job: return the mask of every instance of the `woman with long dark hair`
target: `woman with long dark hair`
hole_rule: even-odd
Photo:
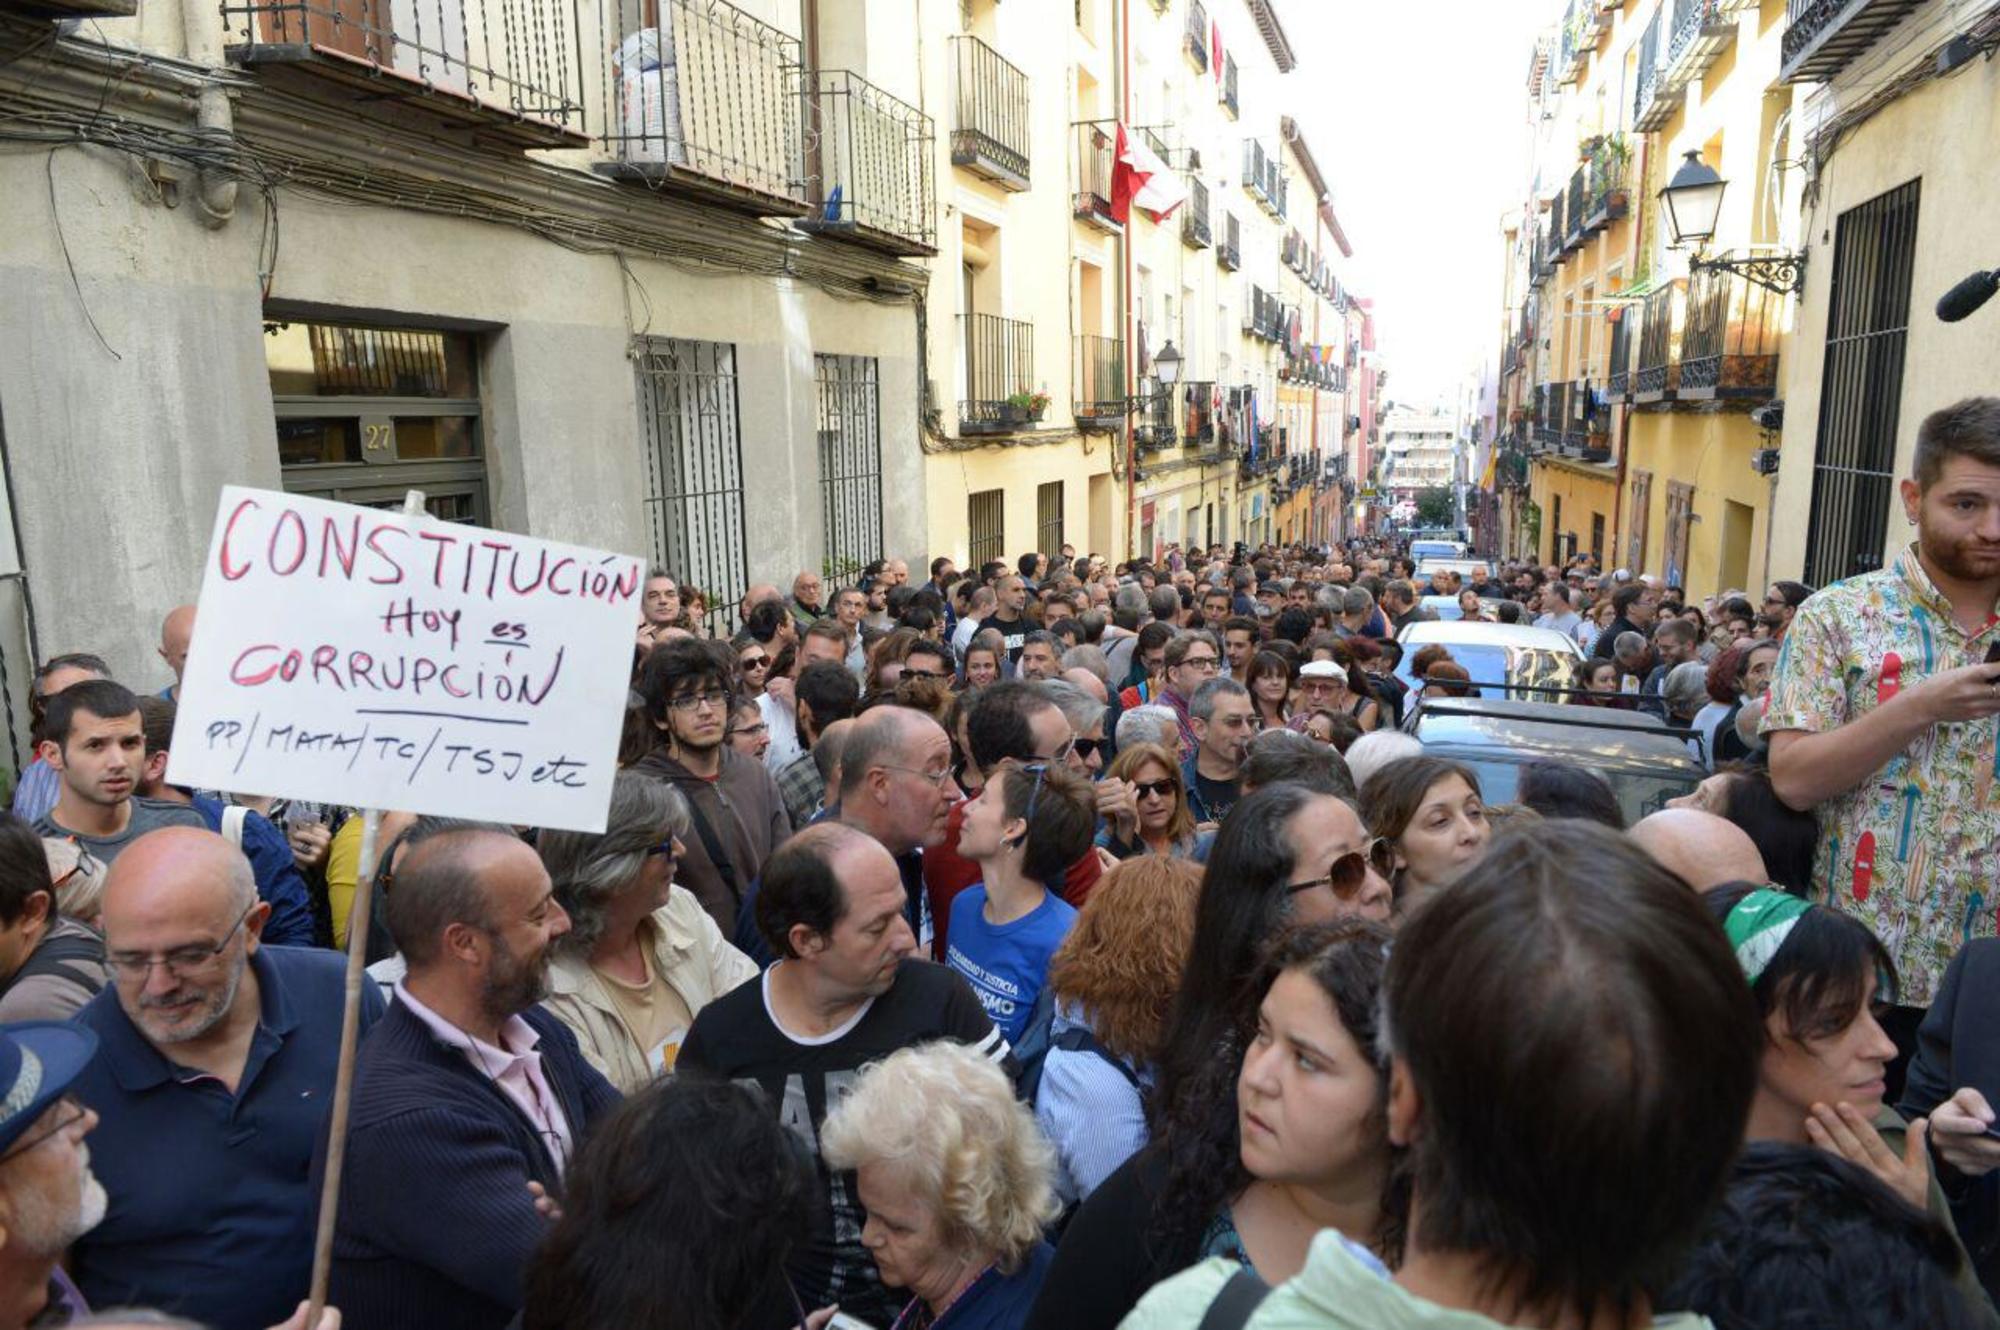
[[[1252,658],[1242,681],[1251,695],[1254,716],[1258,729],[1284,728],[1290,716],[1290,699],[1294,684],[1294,671],[1278,653],[1260,649]]]

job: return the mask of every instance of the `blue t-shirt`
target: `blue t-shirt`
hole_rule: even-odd
[[[945,963],[965,978],[991,1018],[1011,1043],[1019,1037],[1046,979],[1050,960],[1072,927],[1078,911],[1054,893],[1046,893],[1042,903],[1021,918],[998,926],[983,918],[988,896],[982,883],[958,893],[952,902]]]

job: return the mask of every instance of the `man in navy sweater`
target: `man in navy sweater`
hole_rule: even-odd
[[[570,927],[537,855],[519,839],[499,830],[465,829],[428,838],[399,861],[387,921],[409,969],[392,1006],[359,1051],[335,1240],[331,1298],[352,1325],[386,1330],[501,1330],[522,1306],[524,1266],[548,1225],[536,1209],[530,1182],[553,1196],[590,1125],[618,1101],[617,1091],[584,1060],[571,1033],[536,1005],[548,992],[549,945]]]

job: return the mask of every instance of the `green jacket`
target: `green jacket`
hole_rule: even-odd
[[[1248,1330],[1503,1330],[1498,1323],[1477,1314],[1444,1308],[1412,1295],[1393,1282],[1382,1278],[1350,1253],[1339,1233],[1328,1230],[1314,1238],[1302,1273],[1272,1291],[1248,1322]],[[1239,1267],[1234,1261],[1215,1258],[1193,1267],[1153,1288],[1121,1324],[1118,1330],[1197,1330],[1212,1300]],[[1655,1330],[1713,1330],[1708,1320],[1687,1313],[1657,1318]]]

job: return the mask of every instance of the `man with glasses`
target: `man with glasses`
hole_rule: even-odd
[[[506,1325],[522,1303],[522,1270],[548,1228],[532,1187],[559,1204],[564,1175],[596,1122],[620,1101],[616,1090],[584,1057],[571,1030],[538,1004],[551,993],[552,945],[570,926],[536,851],[503,829],[462,828],[430,836],[401,858],[388,899],[388,924],[408,967],[394,1004],[361,1045],[356,1065],[331,1277],[332,1296],[356,1326],[400,1330]],[[326,1166],[323,1151],[311,1170],[316,1182]]]
[[[1219,824],[1240,797],[1239,776],[1249,742],[1256,732],[1253,704],[1247,688],[1233,679],[1211,678],[1196,690],[1189,710],[1197,738],[1197,750],[1184,761],[1182,773],[1191,812],[1199,825]]]
[[[75,1017],[100,1040],[100,1054],[76,1081],[76,1096],[103,1119],[91,1140],[91,1163],[117,1202],[105,1220],[72,1247],[72,1274],[95,1306],[152,1306],[226,1330],[260,1330],[289,1316],[309,1286],[317,1194],[308,1177],[315,1148],[325,1131],[340,1043],[345,966],[335,952],[260,945],[270,906],[258,900],[250,866],[239,850],[206,828],[170,827],[137,839],[110,867],[101,917],[112,984]],[[371,982],[364,986],[360,1030],[367,1032],[383,1013],[383,1000]]]
[[[792,824],[774,777],[764,764],[744,756],[726,743],[733,672],[716,644],[678,638],[653,650],[642,667],[638,686],[649,720],[661,732],[662,744],[635,768],[671,783],[689,803],[693,832],[677,880],[702,902],[725,935],[733,931],[747,891],[771,852],[791,833]]]
[[[1219,676],[1222,657],[1215,638],[1205,632],[1188,631],[1167,642],[1163,657],[1165,685],[1152,700],[1173,710],[1176,714],[1179,726],[1179,755],[1184,762],[1193,756],[1198,743],[1190,713],[1190,700],[1200,685]]]

